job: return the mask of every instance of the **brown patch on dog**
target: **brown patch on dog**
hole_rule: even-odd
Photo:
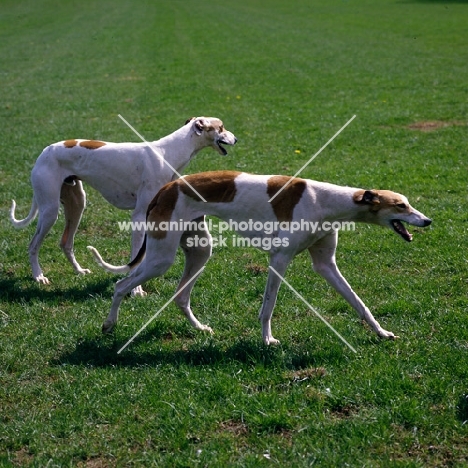
[[[71,148],[77,145],[77,143],[78,143],[76,139],[70,139],[65,141],[64,141],[63,145],[67,148]]]
[[[424,132],[429,132],[437,130],[441,128],[445,128],[455,126],[466,126],[468,123],[457,121],[421,121],[408,125],[408,129],[409,128],[413,130],[418,130]]]
[[[407,206],[406,202],[402,199],[400,195],[392,191],[386,190],[377,190],[378,196],[379,196],[380,204],[384,207],[392,207],[398,205],[403,204]]]
[[[387,190],[358,190],[353,195],[353,202],[360,204],[366,204],[371,206],[371,211],[376,211],[387,208],[395,207],[400,204],[405,206],[399,207],[400,210],[408,210],[408,205],[397,193]]]
[[[358,204],[378,205],[380,203],[379,196],[378,192],[375,190],[357,190],[353,195],[353,201]]]
[[[93,150],[101,147],[106,145],[106,143],[101,141],[91,140],[85,140],[87,141],[82,141],[80,144],[80,146],[90,150]]]
[[[179,190],[177,182],[172,182],[165,185],[152,200],[148,207],[147,214],[147,222],[149,223],[154,222],[157,229],[148,232],[149,235],[156,239],[164,239],[168,231],[160,229],[160,223],[165,222],[170,222],[172,214],[177,202]]]
[[[193,174],[177,180],[180,190],[187,196],[197,201],[203,201],[198,194],[200,194],[207,202],[216,203],[225,203],[232,202],[236,193],[235,179],[242,173],[235,171],[211,171],[198,174]]]
[[[278,221],[282,222],[285,221],[290,222],[293,218],[293,211],[298,202],[299,202],[306,187],[306,182],[304,179],[294,178],[271,203],[273,209]],[[288,183],[291,178],[287,176],[273,176],[268,180],[267,187],[267,195],[271,198]]]

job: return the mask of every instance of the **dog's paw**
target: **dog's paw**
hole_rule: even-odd
[[[147,296],[147,293],[143,290],[141,285],[136,287],[131,291],[131,296],[134,297],[143,297]]]
[[[77,274],[82,275],[88,274],[92,272],[90,271],[92,270],[86,269],[81,268],[77,270]]]
[[[37,276],[34,278],[36,282],[40,283],[38,284],[42,284],[46,285],[50,284],[50,282],[48,278],[46,277],[41,273],[41,274]]]
[[[268,337],[266,337],[264,338],[264,342],[267,346],[270,345],[277,346],[275,345],[280,345],[280,341],[276,339],[272,336]]]
[[[199,330],[209,332],[210,334],[214,334],[214,333],[211,327],[207,325],[201,324],[200,325],[198,328]]]
[[[115,322],[107,321],[105,321],[102,326],[102,333],[104,334],[108,334],[112,333],[112,332],[115,327]]]
[[[394,340],[399,339],[399,336],[395,335],[392,332],[388,331],[382,329],[382,330],[379,331],[378,334],[380,338],[385,339]]]

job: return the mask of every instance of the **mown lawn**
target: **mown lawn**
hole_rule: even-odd
[[[460,467],[468,465],[468,317],[467,210],[468,130],[467,1],[241,0],[214,3],[175,0],[103,1],[3,0],[0,5],[0,231],[0,466],[98,467],[143,466],[245,466]],[[195,313],[216,332],[212,336],[193,330],[172,304],[123,352],[116,353],[173,294],[183,268],[182,255],[164,277],[147,283],[148,298],[126,298],[115,334],[103,337],[99,328],[109,309],[116,278],[97,268],[85,246],[94,245],[112,262],[121,264],[129,258],[130,237],[116,225],[131,216],[108,205],[96,191],[88,189],[88,205],[75,243],[77,259],[93,273],[77,278],[57,246],[64,222],[61,216],[44,244],[39,259],[52,284],[44,287],[33,283],[26,251],[36,225],[15,232],[7,217],[12,198],[16,199],[18,217],[28,214],[32,193],[28,175],[43,147],[65,138],[91,138],[112,141],[138,141],[117,116],[121,114],[150,141],[178,129],[190,116],[218,116],[240,140],[225,159],[207,148],[186,169],[187,173],[226,168],[272,174],[294,174],[353,114],[358,117],[300,175],[343,185],[391,189],[407,195],[413,205],[434,220],[429,229],[412,229],[414,241],[406,244],[389,230],[362,225],[341,235],[336,259],[344,275],[383,326],[401,337],[396,342],[379,341],[336,292],[312,272],[307,254],[296,257],[285,278],[359,351],[354,355],[285,285],[281,287],[273,320],[273,334],[282,341],[279,347],[264,347],[257,316],[266,279],[268,258],[261,250],[218,247],[194,290],[192,302]]]

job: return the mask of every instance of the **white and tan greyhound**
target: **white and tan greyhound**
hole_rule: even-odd
[[[190,309],[190,293],[195,281],[193,277],[207,261],[211,253],[211,246],[197,239],[199,246],[194,245],[194,235],[203,235],[206,231],[188,233],[176,227],[205,215],[213,215],[233,226],[253,226],[249,232],[242,228],[241,235],[251,239],[260,238],[258,245],[269,245],[270,269],[259,317],[262,324],[263,341],[267,344],[278,344],[271,331],[271,318],[281,280],[291,260],[301,251],[308,249],[313,265],[313,269],[327,280],[347,301],[380,337],[393,339],[396,335],[383,329],[341,274],[335,262],[335,253],[338,239],[337,222],[360,222],[374,224],[390,228],[406,241],[412,241],[412,236],[401,222],[420,227],[428,226],[432,221],[411,206],[405,196],[386,190],[364,190],[297,178],[285,186],[291,177],[283,176],[257,175],[227,171],[216,171],[190,175],[167,184],[162,188],[149,205],[147,216],[147,227],[152,226],[152,230],[148,230],[143,245],[135,259],[127,265],[118,267],[105,263],[94,247],[89,247],[99,264],[109,271],[116,273],[132,272],[116,283],[111,310],[103,325],[103,333],[109,333],[117,323],[119,307],[123,297],[137,285],[162,274],[173,264],[178,244],[183,247],[186,258],[185,270],[177,290],[192,282],[176,297],[175,302],[196,329],[212,331],[209,327],[200,323]],[[207,202],[203,202],[191,188],[192,186]]]
[[[34,280],[46,285],[50,282],[44,275],[38,260],[39,250],[46,235],[57,220],[60,203],[64,206],[65,226],[60,245],[66,256],[78,274],[90,273],[88,269],[83,269],[76,260],[73,247],[75,234],[79,225],[86,202],[86,196],[82,184],[82,180],[100,192],[108,202],[120,209],[133,210],[132,222],[144,222],[148,205],[155,194],[163,185],[177,177],[174,168],[179,174],[195,155],[205,147],[212,147],[222,155],[226,155],[228,151],[221,145],[234,145],[237,141],[235,136],[224,128],[222,121],[216,118],[198,117],[187,121],[185,125],[173,133],[156,141],[149,143],[114,143],[91,140],[83,140],[73,139],[59,142],[46,147],[37,160],[31,174],[33,193],[32,205],[28,216],[22,220],[15,219],[15,210],[16,204],[14,200],[10,211],[10,220],[16,228],[23,228],[32,222],[39,212],[37,228],[29,247],[29,256]],[[132,232],[131,259],[135,256],[142,245],[144,232],[136,230]],[[142,287],[136,284],[133,294],[144,295]]]

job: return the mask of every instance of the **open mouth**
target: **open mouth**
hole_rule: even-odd
[[[395,232],[400,235],[403,239],[409,242],[412,241],[412,236],[404,226],[401,221],[397,220],[391,220],[391,224]]]
[[[226,155],[228,154],[227,150],[222,146],[222,143],[227,144],[221,141],[217,141],[217,146],[218,148],[220,153],[225,156]]]
[[[214,141],[212,146],[222,155],[226,156],[228,152],[224,146],[225,145],[232,146],[236,144],[237,140],[234,135],[227,131],[220,134],[218,134]]]

